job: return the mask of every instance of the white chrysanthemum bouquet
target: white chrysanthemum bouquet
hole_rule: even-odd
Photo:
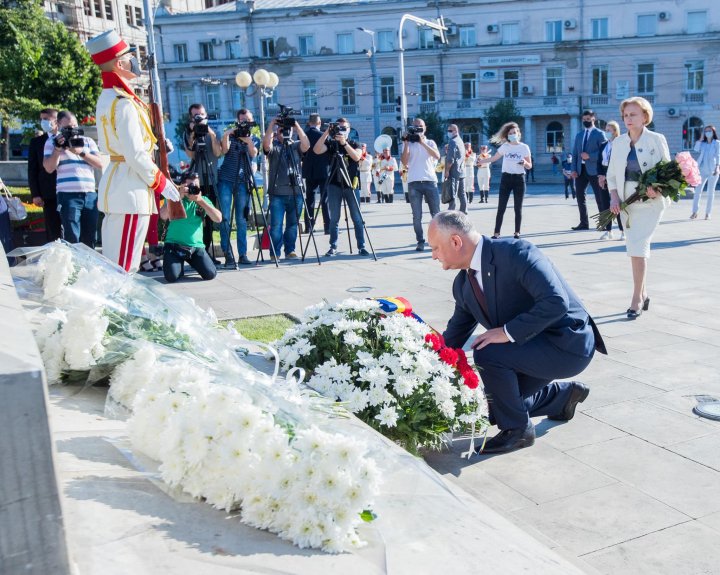
[[[412,313],[406,300],[358,300],[350,299],[337,304],[324,303],[307,308],[299,325],[289,329],[276,345],[283,368],[302,367],[310,374],[309,385],[323,395],[340,401],[363,421],[415,454],[419,448],[439,448],[448,433],[461,427],[485,424],[486,406],[477,375],[468,364],[464,351],[446,347],[441,337]],[[399,302],[404,311],[399,313],[394,302]]]
[[[93,380],[110,375],[109,405],[120,405],[131,413],[128,428],[133,447],[158,461],[163,481],[224,510],[239,509],[242,522],[273,532],[299,546],[340,553],[363,545],[356,528],[375,516],[369,509],[378,490],[379,474],[365,439],[340,425],[338,406],[314,393],[302,393],[297,386],[278,385],[274,378],[258,372],[240,359],[231,333],[218,329],[216,319],[152,280],[130,276],[85,246],[55,242],[13,270],[16,288],[28,308],[34,308],[35,333],[50,383],[58,383],[68,376]]]

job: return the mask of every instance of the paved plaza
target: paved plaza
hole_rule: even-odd
[[[591,573],[620,574],[720,574],[720,423],[695,416],[691,411],[700,395],[720,396],[720,323],[716,301],[720,275],[720,233],[716,221],[689,221],[690,199],[669,207],[656,235],[649,267],[650,310],[633,322],[624,317],[631,295],[630,265],[621,241],[599,241],[599,231],[569,231],[578,221],[576,204],[562,195],[559,186],[530,185],[524,208],[523,237],[545,250],[581,297],[604,335],[610,356],[598,356],[580,378],[591,387],[590,396],[570,423],[535,420],[538,437],[534,447],[509,454],[465,460],[458,458],[468,441],[457,441],[452,452],[428,455],[427,462],[443,475]],[[424,319],[441,331],[452,311],[451,286],[455,273],[443,271],[428,252],[416,253],[409,206],[397,195],[395,203],[363,205],[378,262],[349,253],[346,233],[341,234],[340,256],[317,263],[313,254],[306,262],[281,262],[279,269],[268,263],[221,274],[208,284],[191,277],[172,288],[215,310],[220,319],[280,313],[300,314],[304,307],[324,299],[332,301],[354,296],[405,296]],[[491,235],[497,205],[494,191],[489,205],[470,203],[470,217],[484,234]],[[319,254],[327,251],[327,235],[316,235]],[[512,234],[512,210],[506,214],[503,235]]]

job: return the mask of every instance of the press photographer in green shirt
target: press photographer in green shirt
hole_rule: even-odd
[[[184,266],[186,262],[198,272],[203,280],[211,280],[215,278],[217,273],[216,268],[205,248],[203,241],[203,217],[205,213],[213,222],[218,223],[222,220],[222,214],[201,192],[199,178],[197,173],[189,172],[183,175],[182,184],[178,189],[181,195],[181,200],[187,215],[185,219],[174,220],[169,222],[164,245],[163,264],[163,271],[165,278],[168,283],[174,282],[184,275]],[[166,202],[160,209],[160,218],[165,221],[168,219],[168,208]]]

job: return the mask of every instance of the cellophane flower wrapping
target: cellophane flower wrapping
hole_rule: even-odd
[[[247,365],[237,353],[238,338],[218,326],[215,316],[150,279],[131,276],[84,245],[57,242],[46,246],[13,271],[16,288],[29,315],[51,384],[81,376],[90,381],[109,376],[108,412],[129,412],[128,429],[133,448],[158,461],[162,480],[222,510],[239,509],[242,522],[275,533],[297,545],[332,552],[347,551],[363,545],[356,528],[368,518],[381,476],[366,441],[338,425],[339,418],[349,414],[332,402],[293,383],[287,386]]]
[[[299,325],[290,328],[276,343],[282,367],[300,366],[310,374],[308,385],[324,395],[340,402],[363,421],[414,454],[421,448],[436,449],[442,446],[449,432],[486,424],[487,406],[477,376],[469,366],[464,351],[446,348],[440,335],[410,314],[385,312],[378,301],[350,299],[335,304],[321,303],[306,309]]]

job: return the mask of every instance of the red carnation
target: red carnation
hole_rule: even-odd
[[[439,355],[441,360],[449,365],[454,366],[458,363],[458,355],[456,351],[451,348],[445,347],[439,351]]]
[[[425,337],[425,341],[431,345],[434,351],[439,351],[443,347],[440,340],[440,335],[433,333],[428,333]]]
[[[472,389],[476,389],[479,384],[479,379],[475,371],[469,368],[461,372],[462,378],[463,376],[464,383],[468,388]]]
[[[467,360],[467,357],[465,353],[461,348],[457,348],[456,350],[458,357],[457,367],[460,372],[462,372],[469,368],[469,364]]]

